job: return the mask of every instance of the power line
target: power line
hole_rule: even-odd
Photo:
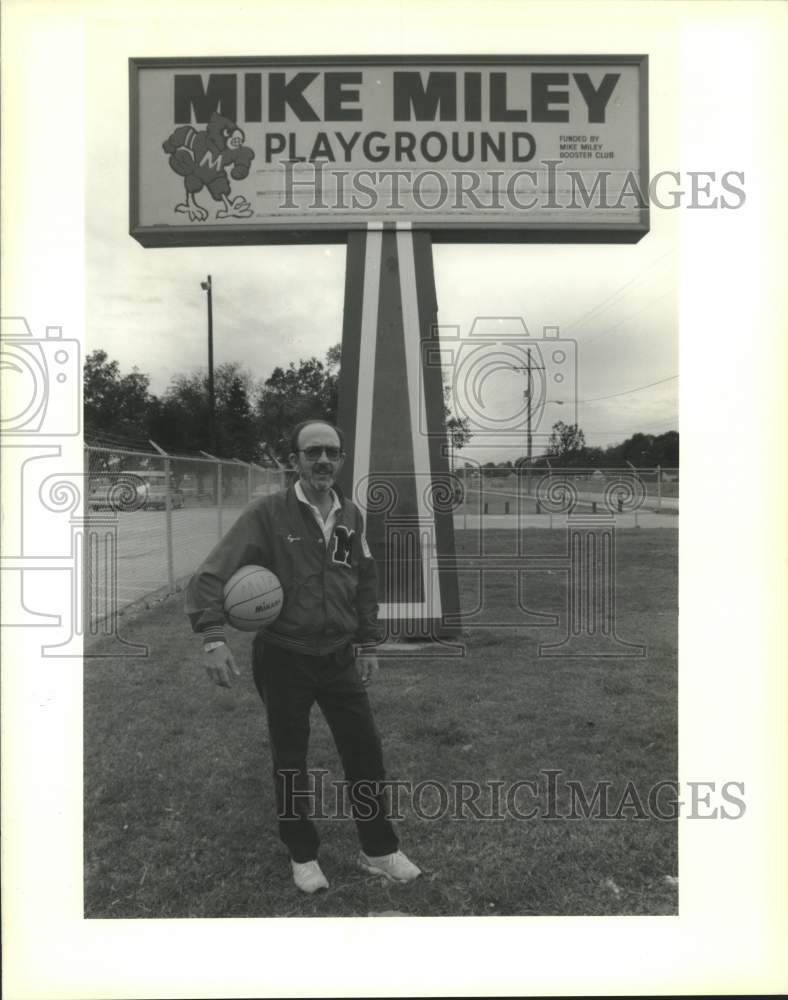
[[[578,404],[582,404],[614,398],[637,392],[677,379],[679,377],[676,373],[675,375],[661,379],[651,383],[620,392],[604,396],[581,400],[577,400]]]
[[[562,329],[562,334],[565,334],[586,319],[602,309],[618,297],[623,291],[643,278],[646,273],[667,257],[672,255],[674,251],[670,250],[656,259],[648,265],[637,275],[631,279],[614,292],[607,298],[577,319],[570,323],[569,326]]]
[[[611,327],[608,327],[596,334],[582,341],[584,347],[610,334],[621,327],[631,323],[634,318],[647,309],[649,309],[656,303],[661,301],[673,293],[667,290],[655,298],[648,301],[618,323]]]

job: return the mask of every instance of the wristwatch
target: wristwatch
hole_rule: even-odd
[[[219,647],[226,644],[222,641],[212,641],[204,644],[203,651],[209,653],[213,651]]]

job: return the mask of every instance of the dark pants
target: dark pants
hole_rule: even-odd
[[[397,851],[398,839],[385,813],[384,796],[373,787],[385,779],[380,741],[365,688],[358,677],[351,650],[325,656],[309,656],[255,641],[253,661],[254,681],[266,708],[273,764],[279,834],[295,862],[305,862],[316,858],[319,841],[317,831],[309,816],[318,804],[314,782],[307,773],[306,763],[312,705],[317,702],[330,728],[340,755],[349,788],[351,807],[363,851],[372,857]]]

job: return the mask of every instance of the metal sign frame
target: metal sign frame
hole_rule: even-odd
[[[644,55],[600,54],[582,55],[441,55],[405,56],[338,56],[133,58],[129,60],[130,102],[130,235],[146,247],[232,245],[346,243],[348,232],[367,230],[369,223],[360,215],[357,222],[337,224],[329,221],[310,223],[307,228],[287,221],[255,224],[199,225],[140,225],[140,107],[139,74],[146,69],[219,69],[230,66],[238,68],[331,66],[338,67],[455,66],[459,69],[483,66],[547,67],[554,66],[634,66],[638,72],[638,184],[644,203],[637,211],[637,222],[548,223],[530,224],[526,221],[501,221],[492,216],[486,221],[449,223],[420,218],[404,223],[410,229],[429,232],[434,243],[635,243],[649,231],[648,183],[649,179],[648,120],[648,57]]]

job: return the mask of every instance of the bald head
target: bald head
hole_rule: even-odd
[[[290,452],[297,454],[299,449],[304,444],[301,440],[302,432],[311,427],[316,425],[333,430],[338,438],[340,448],[344,451],[344,436],[340,428],[327,421],[316,418],[303,421],[294,427],[290,435]]]

